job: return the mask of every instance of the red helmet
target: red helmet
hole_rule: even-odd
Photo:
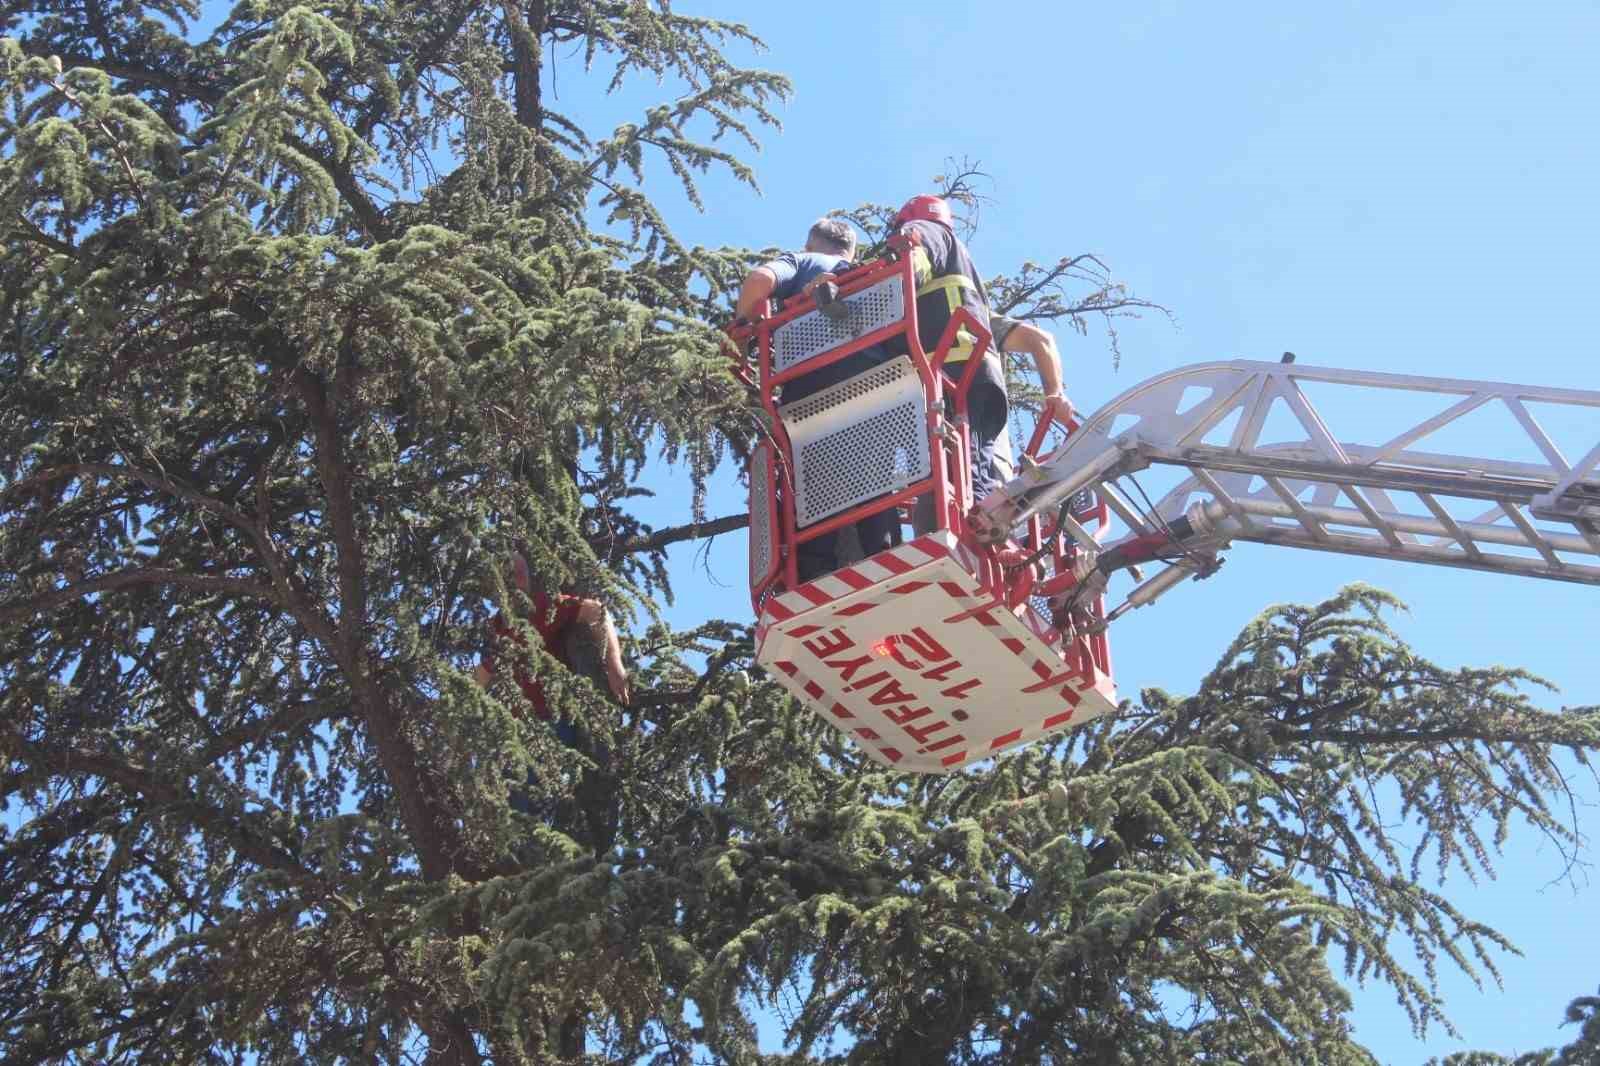
[[[896,230],[910,221],[921,220],[937,222],[953,229],[953,215],[946,201],[941,197],[930,194],[919,194],[907,200],[894,217],[892,228]]]

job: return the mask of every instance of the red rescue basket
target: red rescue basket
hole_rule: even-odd
[[[1056,629],[1036,584],[1071,569],[1079,549],[1066,527],[1099,536],[1110,524],[1105,504],[1097,498],[1054,521],[1034,517],[1005,545],[983,546],[968,530],[971,443],[967,415],[967,392],[991,339],[987,324],[958,309],[929,358],[919,342],[910,244],[895,236],[885,257],[862,264],[839,278],[837,297],[826,311],[810,297],[798,297],[775,316],[730,328],[738,374],[759,393],[769,432],[751,457],[749,558],[757,660],[793,695],[887,767],[922,772],[947,772],[1084,722],[1117,705],[1108,644],[1100,627]],[[798,579],[797,547],[891,508],[897,512],[895,545],[804,583]],[[901,355],[786,404],[782,386],[876,344]],[[959,381],[948,374],[944,362],[962,326],[978,340]],[[1050,426],[1041,421],[1021,462],[1031,469]],[[1103,618],[1103,601],[1089,612]]]

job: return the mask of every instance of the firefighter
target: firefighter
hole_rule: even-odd
[[[891,230],[912,240],[917,303],[919,341],[930,356],[957,308],[968,308],[977,322],[988,323],[991,315],[980,273],[963,242],[953,232],[953,216],[945,199],[924,193],[908,199],[891,222]],[[1000,485],[1010,472],[995,454],[1007,432],[1008,407],[1003,366],[994,351],[988,349],[967,393],[972,447],[971,485],[975,502]],[[963,327],[953,342],[944,367],[952,377],[960,379],[976,345],[976,337]]]
[[[1026,354],[1032,358],[1039,375],[1043,392],[1041,418],[1046,420],[1057,419],[1064,422],[1073,417],[1074,409],[1064,392],[1060,357],[1053,334],[1029,322],[992,313],[989,322],[993,347],[997,351],[1016,354]]]

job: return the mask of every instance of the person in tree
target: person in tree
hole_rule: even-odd
[[[821,218],[810,227],[803,251],[785,253],[752,269],[745,278],[736,304],[736,317],[750,322],[768,316],[772,301],[810,294],[820,285],[831,281],[851,267],[858,242],[853,228],[842,220]],[[783,401],[789,404],[887,361],[889,354],[881,345],[872,345],[818,370],[799,377],[783,385]],[[831,532],[802,543],[797,550],[798,577],[803,582],[812,580],[841,566],[838,532]],[[891,509],[860,520],[853,525],[863,558],[890,547],[898,517],[897,510]]]
[[[570,670],[580,666],[578,640],[586,636],[589,644],[601,650],[599,668],[612,695],[625,706],[630,700],[629,680],[621,655],[618,635],[605,607],[598,600],[562,593],[552,596],[532,586],[527,558],[520,552],[514,554],[514,580],[517,588],[529,597],[533,606],[526,619],[543,641],[546,650]],[[514,676],[538,719],[549,722],[553,717],[540,678],[530,676],[519,667]],[[564,744],[575,747],[580,743],[576,726],[568,719],[557,720],[553,729]],[[490,624],[495,642],[519,638],[503,615],[497,614]],[[487,686],[494,673],[494,651],[486,652],[475,673],[479,683]]]
[[[957,309],[964,307],[981,323],[991,319],[987,296],[979,271],[964,244],[953,231],[953,214],[943,197],[923,193],[908,199],[891,221],[891,231],[912,239],[916,283],[919,341],[930,355]],[[971,482],[975,500],[979,500],[1001,484],[1008,472],[997,464],[996,452],[1007,431],[1008,404],[1003,366],[993,351],[986,351],[968,392],[968,413],[971,423],[972,457]],[[976,337],[964,328],[957,333],[944,366],[948,373],[959,380],[976,345]]]
[[[622,659],[618,635],[607,610],[597,599],[561,593],[551,596],[533,586],[526,557],[519,551],[513,556],[515,585],[532,600],[526,619],[538,634],[546,650],[566,668],[599,683],[603,679],[613,698],[625,705],[630,702],[630,683]],[[553,732],[563,744],[591,758],[596,766],[582,773],[572,800],[583,814],[588,841],[599,855],[610,849],[618,829],[619,803],[610,747],[569,718],[554,718],[540,678],[526,674],[519,664],[514,676],[539,721],[552,722]],[[557,808],[535,802],[521,789],[511,790],[510,805],[521,813],[544,818]],[[490,622],[494,643],[520,638],[500,613]],[[479,683],[487,687],[494,673],[494,653],[492,649],[484,654],[475,674]],[[537,783],[537,776],[530,770],[527,783],[530,788]]]

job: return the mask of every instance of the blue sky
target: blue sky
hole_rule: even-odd
[[[709,213],[674,212],[681,236],[700,244],[795,244],[818,213],[868,200],[895,201],[924,188],[949,155],[978,159],[994,179],[973,252],[986,273],[1084,251],[1099,253],[1139,294],[1172,308],[1176,325],[1158,316],[1124,326],[1119,370],[1101,338],[1060,331],[1069,393],[1087,410],[1157,372],[1203,360],[1298,353],[1301,363],[1600,389],[1594,318],[1600,153],[1593,102],[1600,97],[1600,9],[1589,4],[1237,5],[894,4],[757,8],[722,0],[694,5],[694,12],[745,20],[771,47],[752,62],[793,76],[798,91],[755,162],[764,196],[714,178],[706,186]],[[1449,665],[1520,664],[1560,685],[1549,706],[1600,703],[1591,649],[1600,601],[1594,588],[1241,545],[1219,578],[1183,588],[1112,629],[1118,678],[1125,695],[1148,685],[1190,689],[1245,621],[1271,602],[1319,600],[1354,579],[1389,588],[1411,604],[1396,626],[1422,654]],[[1561,1008],[1600,983],[1595,922],[1600,890],[1582,869],[1567,880],[1559,853],[1524,833],[1509,841],[1497,881],[1445,886],[1472,915],[1506,931],[1527,955],[1503,960],[1504,991],[1446,972],[1443,985],[1460,1042],[1435,1029],[1419,1042],[1384,987],[1357,990],[1357,1034],[1386,1062],[1415,1062],[1463,1048],[1519,1050],[1562,1042]],[[684,623],[745,610],[743,536],[719,537],[702,571],[687,546],[677,556],[678,601],[668,616]],[[743,509],[743,492],[725,470],[710,501],[714,515]],[[1600,834],[1600,797],[1591,783],[1580,787],[1579,829]],[[662,524],[684,520],[681,492],[663,476]]]

